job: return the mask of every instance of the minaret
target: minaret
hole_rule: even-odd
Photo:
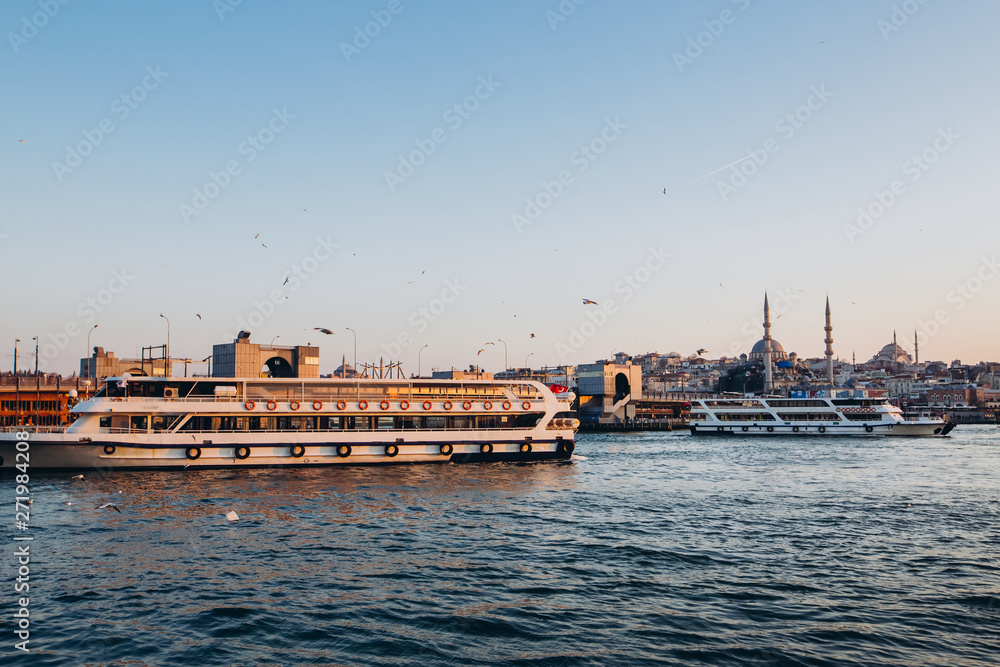
[[[827,376],[832,390],[834,386],[834,379],[833,360],[834,354],[833,347],[831,313],[828,295],[827,295],[825,317],[826,315],[826,323],[825,327],[826,335],[825,341],[826,347],[825,351]]]
[[[914,334],[914,338],[915,360],[915,364],[919,366],[919,350],[917,332],[915,329]]]
[[[765,291],[764,310],[764,320],[763,324],[764,330],[764,335],[763,339],[764,343],[765,384],[764,391],[765,394],[770,393],[772,389],[772,371],[771,340],[770,329],[769,308],[767,296]]]

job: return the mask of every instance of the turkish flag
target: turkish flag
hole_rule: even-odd
[[[563,393],[567,392],[569,388],[565,386],[556,384],[553,384],[549,386],[552,391],[557,394],[559,393]]]

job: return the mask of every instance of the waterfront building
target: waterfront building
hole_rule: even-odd
[[[319,378],[319,348],[314,346],[279,346],[255,344],[250,342],[250,332],[241,331],[232,343],[213,345],[211,377],[234,378],[252,378],[261,377],[284,378]]]
[[[601,361],[593,364],[580,364],[577,369],[579,402],[579,415],[581,422],[615,423],[630,420],[635,417],[635,406],[629,404],[642,398],[642,375],[640,366],[629,361],[620,364],[606,361]]]
[[[165,362],[163,358],[152,359],[146,358],[118,358],[113,351],[107,351],[102,347],[94,347],[90,358],[80,360],[80,376],[98,381],[102,380],[108,377],[120,377],[126,375],[160,377],[164,376]]]
[[[57,375],[16,376],[9,374],[0,377],[0,427],[28,425],[37,426],[64,426],[71,422],[69,410],[80,400],[86,400],[95,392],[99,383],[76,377],[65,379]]]

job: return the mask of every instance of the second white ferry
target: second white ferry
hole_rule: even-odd
[[[901,410],[884,398],[852,397],[795,398],[751,397],[695,400],[691,402],[690,430],[693,435],[893,435],[900,436],[947,435],[956,424],[938,418],[920,417],[913,419],[906,419]]]
[[[325,379],[292,379],[111,377],[94,397],[72,408],[76,420],[66,428],[10,427],[0,431],[0,469],[30,463],[30,469],[217,467],[564,460],[572,456],[578,421],[570,410],[571,393],[554,394],[546,385],[533,381]]]

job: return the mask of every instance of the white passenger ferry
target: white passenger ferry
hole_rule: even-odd
[[[690,430],[693,435],[892,435],[903,436],[926,435],[947,435],[956,425],[941,419],[922,417],[907,419],[898,407],[891,404],[884,398],[852,397],[821,397],[799,398],[757,397],[705,399],[691,401]]]
[[[74,422],[66,428],[9,427],[0,432],[0,467],[9,469],[28,460],[31,468],[154,468],[416,463],[559,460],[571,458],[578,421],[569,406],[573,394],[554,394],[546,385],[533,381],[507,381],[328,379],[255,379],[111,377],[94,397],[73,407]],[[16,445],[26,431],[28,446]]]

